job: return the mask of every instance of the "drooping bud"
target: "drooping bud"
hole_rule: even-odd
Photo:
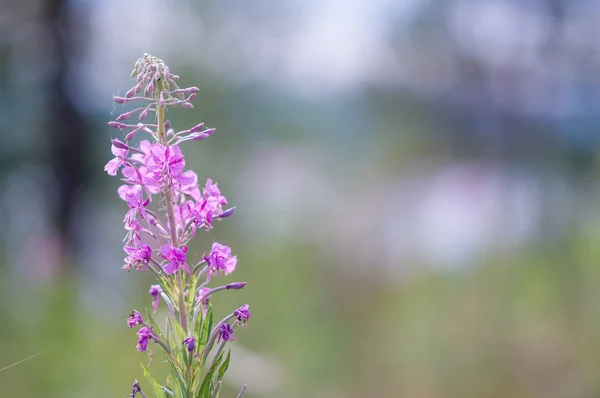
[[[130,98],[135,94],[137,85],[136,85],[126,92],[125,97],[126,98]]]
[[[112,139],[111,142],[114,146],[120,149],[129,150],[129,146],[126,144],[116,139]]]
[[[190,137],[192,137],[193,140],[202,140],[207,138],[211,136],[216,130],[215,128],[210,128],[212,129],[207,129],[201,132],[196,132],[191,134]]]
[[[191,133],[195,133],[200,131],[204,129],[204,122],[201,123],[193,127],[189,130]]]
[[[219,219],[221,219],[229,217],[235,213],[236,207],[232,207],[224,211],[220,214],[218,216]]]
[[[109,122],[108,123],[109,127],[118,129],[122,129],[128,126],[126,124],[113,121]]]
[[[247,282],[234,282],[226,285],[226,289],[229,290],[233,289],[234,290],[238,290],[243,288],[246,286]]]

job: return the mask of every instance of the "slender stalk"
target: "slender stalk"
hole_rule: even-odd
[[[172,194],[170,188],[167,183],[165,190],[165,202],[169,226],[172,246],[178,247],[178,241],[174,215]],[[185,302],[183,285],[182,281],[181,272],[176,272],[176,283],[180,296],[178,305],[179,309],[179,320],[183,330],[187,335],[187,321],[185,309]],[[164,129],[164,106],[158,106],[157,111],[157,122],[158,126],[157,131],[157,138],[162,144],[166,144],[166,137]],[[159,96],[163,86],[162,81],[158,81],[157,85]]]
[[[247,387],[247,385],[244,385],[237,397],[237,398],[241,398],[243,395]]]

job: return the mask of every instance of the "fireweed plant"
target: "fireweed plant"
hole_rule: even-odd
[[[148,380],[155,397],[201,398],[218,396],[226,372],[230,362],[230,351],[225,352],[226,343],[236,339],[234,335],[239,327],[245,327],[251,314],[246,303],[218,322],[214,323],[211,301],[216,292],[242,289],[247,282],[237,282],[211,287],[218,276],[231,274],[236,269],[237,259],[227,245],[216,242],[196,265],[188,259],[188,243],[202,231],[211,231],[214,222],[232,216],[235,208],[224,208],[228,203],[216,184],[209,178],[201,189],[198,183],[198,177],[194,171],[185,170],[185,159],[179,145],[185,142],[203,140],[212,135],[216,129],[206,128],[202,122],[186,130],[176,131],[164,117],[168,107],[193,108],[192,101],[198,91],[197,87],[181,88],[177,85],[179,76],[173,74],[161,59],[145,54],[135,64],[131,75],[137,82],[123,97],[114,96],[116,104],[142,104],[118,116],[109,126],[125,133],[124,140],[113,139],[111,149],[115,157],[106,164],[105,170],[111,177],[121,173],[124,184],[118,188],[119,197],[130,207],[124,218],[125,235],[123,248],[126,254],[123,269],[152,272],[158,281],[148,289],[152,307],[145,316],[133,309],[126,322],[130,328],[137,328],[137,351],[147,351],[150,344],[160,347],[164,352],[171,371],[164,384],[159,383],[142,364],[143,373]],[[167,308],[167,317],[164,327],[160,329],[153,317],[162,301]],[[146,396],[136,379],[129,396]],[[136,116],[139,122],[128,122]]]

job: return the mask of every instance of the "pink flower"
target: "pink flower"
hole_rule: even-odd
[[[111,152],[116,156],[105,165],[104,169],[109,175],[114,176],[117,174],[119,168],[126,162],[126,157],[129,150],[116,147],[114,143],[111,146]]]
[[[129,270],[132,266],[136,269],[140,271],[146,270],[152,254],[152,249],[146,244],[142,244],[138,247],[124,246],[124,250],[128,255],[125,259],[125,264],[122,268]]]
[[[148,157],[147,164],[149,171],[157,171],[175,178],[181,174],[185,166],[185,161],[180,148],[176,145],[166,147],[160,144],[156,144],[152,146],[150,157]]]
[[[225,324],[221,324],[218,330],[218,334],[217,345],[221,340],[221,339],[225,341],[231,341],[235,340],[235,337],[233,333],[234,332],[232,326],[227,323],[223,323]]]
[[[128,318],[127,323],[128,321],[128,327],[131,328],[135,327],[137,324],[141,324],[143,321],[143,320],[140,313],[139,312],[134,310],[130,315]]]
[[[162,288],[158,285],[151,285],[150,290],[149,288],[149,293],[153,298],[153,311],[155,314],[157,310],[159,305],[160,299],[160,295],[162,292]]]
[[[223,271],[227,275],[231,274],[235,269],[237,262],[237,256],[231,256],[231,249],[224,245],[219,244],[221,243],[214,242],[211,251],[208,256],[204,255],[204,259],[207,263],[211,273],[216,274],[220,271]]]
[[[145,219],[146,214],[145,207],[149,204],[150,200],[149,198],[144,201],[141,189],[138,188],[134,191],[132,191],[125,194],[125,200],[130,208],[130,209],[125,216],[125,220],[131,220],[135,219],[137,214],[140,214],[141,218]]]
[[[148,344],[149,339],[152,337],[151,330],[151,329],[147,327],[143,327],[137,332],[138,338],[137,351],[146,351]]]
[[[253,315],[248,311],[249,305],[245,304],[233,312],[235,313],[232,314],[237,317],[237,319],[244,328],[247,324],[247,320]]]
[[[184,172],[178,177],[177,182],[176,188],[180,193],[188,196],[196,201],[200,200],[201,198],[200,190],[198,186],[198,178],[195,172],[190,170]]]
[[[122,171],[124,177],[123,180],[127,185],[122,185],[118,190],[119,195],[123,200],[127,200],[125,195],[140,190],[140,188],[144,189],[148,196],[148,197],[159,192],[160,190],[160,185],[156,173],[149,173],[146,167],[142,166],[137,168],[126,164]]]
[[[169,262],[162,268],[166,274],[172,274],[181,269],[185,269],[188,273],[192,273],[186,261],[187,246],[183,246],[182,249],[172,246],[168,244],[162,245],[161,253],[163,258]]]

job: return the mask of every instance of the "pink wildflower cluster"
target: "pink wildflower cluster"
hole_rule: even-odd
[[[160,283],[150,287],[149,293],[152,298],[153,313],[157,311],[161,298],[166,302],[168,309],[186,334],[179,342],[179,347],[172,346],[168,340],[161,339],[160,331],[145,322],[136,310],[128,317],[128,327],[139,326],[137,350],[146,351],[149,341],[158,342],[170,356],[180,349],[190,353],[194,352],[201,337],[194,326],[199,312],[203,318],[213,293],[223,290],[238,290],[245,286],[246,282],[235,282],[212,288],[208,286],[212,276],[229,275],[236,269],[237,259],[228,246],[214,241],[209,252],[195,265],[188,256],[188,244],[199,230],[209,231],[215,222],[233,214],[235,208],[225,208],[228,202],[216,183],[209,178],[200,186],[197,173],[186,169],[185,157],[180,146],[183,142],[202,140],[211,136],[215,130],[200,123],[188,129],[176,131],[165,117],[165,108],[176,106],[193,109],[192,101],[198,91],[197,87],[181,88],[177,85],[178,79],[160,59],[146,54],[136,62],[132,75],[137,83],[122,97],[113,97],[117,104],[142,104],[120,115],[108,125],[124,133],[124,140],[113,139],[111,148],[114,158],[106,164],[105,171],[112,176],[121,175],[122,184],[118,189],[118,194],[128,208],[123,220],[125,231],[124,246],[125,256],[123,270],[152,271]],[[204,341],[204,352],[197,357],[205,359],[213,342],[232,341],[235,325],[244,326],[251,315],[246,304],[229,315],[211,331],[209,342]]]

